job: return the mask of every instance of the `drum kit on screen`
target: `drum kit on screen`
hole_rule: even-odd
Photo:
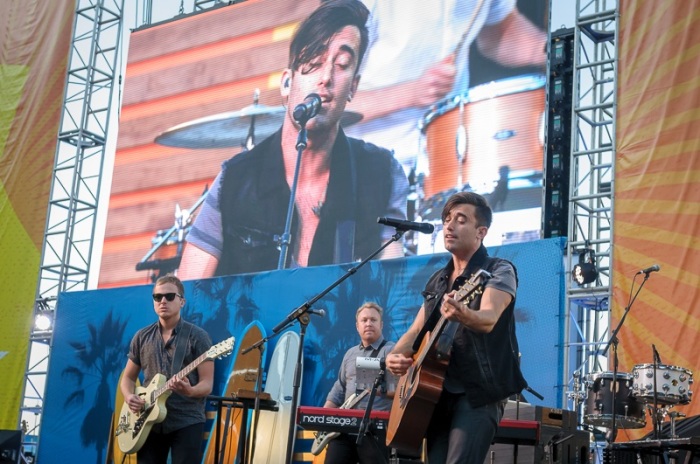
[[[495,211],[541,206],[541,196],[544,150],[545,77],[541,75],[524,75],[499,80],[475,86],[463,94],[442,99],[432,106],[417,124],[421,132],[421,146],[416,148],[422,159],[409,175],[413,193],[409,199],[409,219],[427,221],[436,225],[433,236],[413,237],[414,242],[407,245],[408,253],[424,254],[442,250],[434,247],[441,242],[441,209],[449,196],[460,191],[474,191],[485,196]],[[252,148],[256,142],[270,136],[283,124],[285,106],[268,106],[259,103],[259,91],[255,90],[252,104],[239,110],[211,115],[180,124],[166,130],[155,138],[156,143],[167,146],[191,149]],[[158,231],[152,242],[153,247],[136,266],[137,270],[154,270],[163,274],[177,269],[186,235],[191,225],[192,214],[203,203],[201,198],[188,211],[177,207],[175,224],[171,229]],[[360,113],[346,111],[341,118],[341,126],[348,127],[363,119]],[[507,195],[511,191],[517,191],[517,195]]]
[[[686,368],[656,363],[634,365],[632,373],[618,372],[599,372],[587,374],[581,386],[579,376],[574,376],[574,391],[570,395],[575,400],[577,410],[580,403],[584,401],[583,422],[590,426],[611,429],[615,420],[615,427],[621,429],[636,429],[643,428],[647,425],[645,411],[649,413],[657,429],[667,415],[671,420],[671,434],[675,435],[675,417],[684,417],[681,413],[669,411],[675,406],[689,404],[692,398],[693,373]]]

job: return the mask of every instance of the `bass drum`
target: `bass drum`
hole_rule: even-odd
[[[424,139],[424,148],[427,154],[429,171],[424,178],[423,192],[425,198],[450,189],[462,189],[467,182],[471,189],[479,193],[492,193],[500,177],[528,176],[535,172],[542,176],[544,155],[543,143],[544,137],[545,77],[540,75],[527,75],[500,80],[474,87],[466,94],[444,99],[437,103],[419,123]]]
[[[632,395],[632,376],[627,373],[618,372],[615,378],[611,372],[590,373],[586,378],[587,400],[584,415],[584,422],[590,425],[610,428],[612,425],[613,397],[615,401],[616,426],[620,428],[633,429],[646,427],[643,404],[637,402]]]

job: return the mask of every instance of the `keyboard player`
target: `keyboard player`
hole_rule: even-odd
[[[369,396],[368,392],[373,385],[357,385],[357,358],[385,358],[395,344],[384,339],[382,334],[383,324],[383,308],[374,302],[366,302],[356,310],[356,328],[361,340],[359,344],[352,347],[346,352],[339,370],[338,377],[327,397],[324,408],[344,408],[365,409],[368,403]],[[329,442],[324,463],[341,464],[369,464],[389,462],[389,450],[385,442],[385,436],[366,435],[357,446],[357,435],[343,433]],[[374,411],[391,411],[392,399],[387,393],[394,390],[398,378],[386,371],[374,399],[372,407]],[[358,401],[359,396],[363,397]]]

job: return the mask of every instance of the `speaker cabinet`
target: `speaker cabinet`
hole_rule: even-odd
[[[20,456],[22,441],[22,432],[17,430],[0,430],[0,463],[14,463],[16,464],[20,462]]]

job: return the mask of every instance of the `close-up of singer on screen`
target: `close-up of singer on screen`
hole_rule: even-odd
[[[357,261],[367,257],[393,235],[393,229],[377,224],[376,217],[406,218],[408,182],[401,166],[388,150],[345,136],[342,126],[346,105],[354,98],[360,79],[358,72],[368,45],[367,19],[369,11],[358,1],[334,1],[321,4],[298,28],[290,44],[288,65],[281,73],[280,92],[285,108],[284,120],[279,130],[250,149],[235,156],[224,163],[207,196],[188,236],[179,271],[181,278],[188,279],[267,270]],[[382,251],[381,258],[404,256],[402,242],[393,242]]]

